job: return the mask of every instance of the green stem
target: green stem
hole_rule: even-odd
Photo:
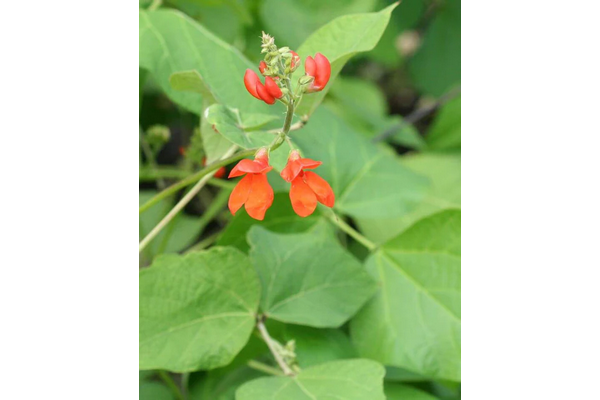
[[[281,371],[266,364],[253,360],[248,360],[247,365],[251,368],[271,375],[280,376],[285,376]]]
[[[161,378],[170,389],[178,400],[185,400],[185,399],[181,390],[167,371],[159,370],[158,373]]]
[[[353,228],[343,220],[338,217],[331,209],[330,212],[325,212],[324,214],[331,222],[337,226],[343,231],[360,243],[367,248],[371,252],[377,249],[378,245],[374,243],[361,234]]]
[[[239,152],[230,157],[218,161],[211,164],[194,174],[168,187],[153,197],[139,208],[139,212],[140,214],[147,210],[162,200],[176,193],[180,190],[196,182],[212,172],[231,163],[252,155],[256,152],[256,149],[248,149]]]
[[[294,376],[295,374],[293,370],[289,367],[282,357],[278,348],[282,346],[270,336],[264,324],[262,315],[259,315],[257,319],[257,328],[268,347],[275,359],[277,363],[282,370],[285,375],[290,376]]]

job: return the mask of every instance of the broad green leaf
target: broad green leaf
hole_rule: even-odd
[[[215,131],[223,136],[231,142],[245,149],[267,146],[273,141],[276,135],[261,131],[255,131],[247,132],[246,130],[253,127],[246,126],[238,110],[219,104],[214,104],[205,110],[205,118]],[[271,115],[266,114],[250,117],[255,125],[263,125],[273,119]],[[260,116],[266,119],[260,122]]]
[[[140,271],[140,310],[139,315],[140,337],[140,369],[164,369],[177,372],[187,372],[202,369],[211,369],[227,365],[245,345],[254,327],[260,292],[259,281],[246,255],[233,248],[215,247],[207,251],[190,253],[184,256],[174,255],[160,255],[149,268]]]
[[[386,366],[386,373],[385,380],[392,382],[416,382],[425,381],[428,379],[423,376],[407,370],[402,368]]]
[[[335,208],[343,213],[359,218],[392,218],[403,215],[415,208],[423,196],[428,184],[427,179],[415,173],[402,165],[397,157],[386,152],[376,146],[326,108],[321,107],[313,115],[309,123],[302,129],[292,133],[293,140],[302,149],[303,156],[324,162],[321,166],[313,171],[328,181],[336,196]]]
[[[273,232],[284,233],[297,233],[305,231],[312,227],[320,218],[317,213],[305,218],[300,218],[292,209],[288,193],[276,193],[272,206],[268,210],[263,221],[259,221],[252,218],[246,213],[244,209],[239,210],[229,223],[217,241],[217,245],[226,246],[232,246],[248,253],[249,246],[246,240],[246,235],[252,226],[256,225],[264,227]]]
[[[424,35],[422,45],[410,61],[409,68],[415,84],[425,93],[434,96],[440,96],[461,79],[461,7],[460,0],[447,0],[440,7]]]
[[[438,398],[428,393],[410,386],[397,383],[392,383],[386,382],[384,385],[384,389],[387,400],[436,400]]]
[[[243,76],[247,68],[253,68],[258,71],[257,66],[251,64],[239,51],[216,36],[198,23],[179,11],[174,10],[140,11],[139,33],[140,39],[140,66],[150,71],[162,89],[170,99],[190,111],[200,115],[204,109],[201,94],[174,90],[169,83],[169,78],[175,73],[196,71],[216,101],[245,112],[270,114],[280,117],[284,111],[284,106],[280,104],[270,106],[256,99],[248,93],[243,84]]]
[[[303,0],[264,0],[260,8],[260,13],[265,26],[264,30],[274,36],[279,46],[287,46],[293,49],[297,48],[303,41],[316,30],[333,19],[347,14],[362,13],[373,11],[376,0],[329,0],[325,1]]]
[[[398,3],[396,3],[378,12],[347,15],[335,19],[316,31],[298,48],[297,52],[303,61],[308,56],[314,56],[318,51],[327,57],[331,64],[331,74],[330,83],[320,92],[305,95],[296,112],[300,115],[311,115],[330,88],[332,83],[346,62],[356,53],[368,51],[374,48],[384,31],[389,21],[391,13]],[[295,78],[299,77],[305,72],[301,66],[294,74]]]
[[[241,386],[236,393],[236,400],[330,400],[334,399],[353,400],[386,400],[383,391],[383,378],[385,370],[380,364],[369,360],[360,359],[335,361],[304,369],[296,377],[269,377],[257,379]]]
[[[319,329],[303,326],[286,324],[283,333],[285,341],[295,340],[295,351],[298,363],[301,368],[305,368],[331,361],[343,359],[349,359],[358,357],[356,350],[347,335],[341,329]]]
[[[158,382],[144,381],[146,382],[140,382],[139,389],[139,400],[174,400],[174,396],[170,389],[163,384]]]
[[[460,210],[447,210],[427,217],[387,243],[367,260],[366,268],[381,285],[379,293],[367,304],[351,322],[351,336],[361,356],[377,360],[386,365],[401,367],[432,378],[460,381]]]
[[[447,103],[440,111],[427,134],[426,139],[429,148],[435,150],[460,150],[461,146],[461,98],[459,97]]]
[[[180,213],[149,243],[143,254],[150,261],[156,254],[177,252],[192,244],[202,228],[199,223],[199,218],[188,215],[184,213]],[[166,199],[158,203],[139,216],[139,226],[140,240],[144,237],[155,227],[174,205],[171,199]],[[140,205],[145,203],[156,194],[156,191],[144,191],[139,193],[139,201]]]
[[[209,104],[216,102],[212,93],[212,88],[208,86],[206,82],[203,80],[198,71],[194,70],[189,71],[175,72],[169,78],[169,82],[172,88],[177,91],[184,91],[201,94],[205,100],[209,100]]]
[[[372,295],[376,289],[374,284],[360,263],[345,250],[337,241],[325,221],[321,221],[307,232],[298,234],[280,234],[271,232],[259,226],[252,227],[248,233],[247,238],[251,248],[250,255],[252,262],[258,273],[262,283],[261,310],[270,318],[284,322],[293,323],[317,327],[338,327],[355,314],[358,310]]]
[[[378,243],[383,243],[392,238],[420,219],[445,209],[454,208],[460,208],[461,200],[461,155],[426,153],[402,157],[402,163],[408,168],[429,178],[431,183],[426,195],[415,209],[397,218],[381,218],[375,219],[361,218],[356,220],[361,231],[370,239]]]

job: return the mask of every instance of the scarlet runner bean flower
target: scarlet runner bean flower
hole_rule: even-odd
[[[314,59],[310,56],[307,57],[305,63],[305,69],[306,75],[314,77],[313,81],[307,89],[306,92],[317,92],[323,90],[330,78],[331,72],[331,66],[329,60],[325,56],[320,53],[316,53]]]
[[[232,170],[229,175],[229,178],[245,175],[238,183],[231,193],[228,204],[229,209],[233,215],[244,205],[247,212],[252,218],[259,220],[263,220],[267,209],[272,205],[274,197],[274,192],[268,182],[266,174],[273,168],[269,165],[267,149],[263,148],[257,152],[254,160],[244,159],[239,162]]]
[[[328,207],[333,207],[335,202],[335,195],[330,185],[323,179],[315,173],[311,171],[304,171],[304,169],[315,169],[323,163],[307,158],[302,158],[297,150],[293,150],[290,155],[286,166],[281,173],[281,177],[288,182],[291,182],[290,199],[294,210],[300,217],[307,217],[313,213],[317,205],[317,201]]]
[[[245,87],[251,95],[260,100],[261,100],[270,105],[274,104],[276,100],[282,97],[283,93],[275,81],[270,77],[266,77],[264,86],[261,82],[260,79],[256,73],[250,69],[247,69],[245,73],[244,80]]]

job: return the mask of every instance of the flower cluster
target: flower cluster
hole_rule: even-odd
[[[267,210],[273,203],[274,193],[272,188],[268,182],[266,174],[273,168],[269,165],[267,149],[263,148],[257,152],[254,160],[245,159],[240,161],[229,174],[229,178],[245,175],[236,186],[232,192],[229,201],[229,208],[233,215],[243,206],[251,217],[258,220],[263,220]],[[306,158],[302,158],[298,150],[293,150],[290,154],[287,164],[280,174],[284,180],[292,183],[289,195],[293,209],[300,217],[306,217],[312,214],[316,208],[318,201],[328,207],[333,207],[335,202],[335,195],[330,185],[322,178],[312,171],[303,171],[307,169],[314,169],[321,165],[321,162]]]

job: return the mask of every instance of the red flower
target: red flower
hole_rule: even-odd
[[[259,65],[259,69],[260,73],[264,76],[264,71],[267,67],[267,65],[265,61],[260,61]]]
[[[297,150],[293,150],[288,159],[288,163],[281,173],[282,178],[291,183],[290,198],[294,210],[300,217],[305,217],[311,215],[317,207],[317,201],[329,207],[334,207],[335,197],[332,189],[328,183],[314,172],[302,170],[307,169],[315,169],[323,163],[302,157]]]
[[[247,212],[252,218],[259,220],[263,220],[267,209],[271,206],[274,198],[274,194],[273,190],[269,184],[266,175],[272,168],[269,164],[267,151],[263,147],[256,155],[254,160],[244,159],[239,162],[232,170],[229,175],[229,178],[245,175],[238,183],[232,192],[229,199],[228,205],[230,210],[233,215],[244,205]]]
[[[262,100],[271,105],[275,103],[276,99],[280,98],[284,95],[279,87],[271,77],[266,77],[264,86],[261,82],[260,79],[256,73],[250,69],[247,69],[244,78],[244,83],[246,88],[250,94],[260,100]]]
[[[314,77],[314,80],[311,84],[307,91],[308,92],[315,92],[323,90],[330,78],[331,72],[331,67],[330,63],[327,58],[320,53],[317,53],[314,59],[310,56],[307,57],[305,63],[305,69],[306,75]]]
[[[225,167],[221,167],[215,172],[214,177],[217,178],[221,178],[225,175],[226,171]],[[206,157],[203,157],[202,161],[202,165],[205,166],[206,166]]]

